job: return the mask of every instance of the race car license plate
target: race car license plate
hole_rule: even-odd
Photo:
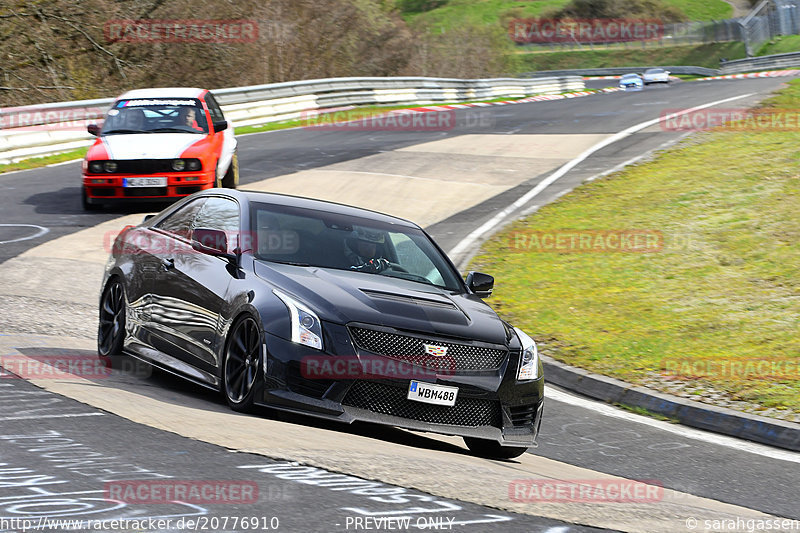
[[[411,380],[407,397],[411,400],[438,405],[453,406],[455,403],[458,391],[457,387],[446,386]]]
[[[138,178],[123,178],[123,187],[163,187],[167,185],[167,177],[140,177]]]

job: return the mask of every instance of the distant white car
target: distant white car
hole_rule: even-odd
[[[666,83],[668,84],[670,80],[669,75],[669,71],[661,68],[653,68],[645,71],[643,75],[643,81],[645,85],[653,83]]]

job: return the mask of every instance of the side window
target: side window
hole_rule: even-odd
[[[444,286],[444,281],[439,271],[430,259],[424,252],[411,238],[401,233],[390,233],[391,240],[396,250],[398,263],[404,267],[408,272],[428,279],[431,283]]]
[[[211,117],[213,122],[225,121],[225,119],[221,109],[215,99],[211,93],[207,93],[205,97],[205,101],[208,108]]]
[[[207,200],[204,197],[191,202],[169,216],[154,227],[183,238],[188,239],[190,238],[195,218]]]
[[[205,202],[200,210],[194,220],[193,229],[201,228],[225,231],[229,250],[235,249],[239,245],[240,215],[239,205],[234,201],[229,199],[218,197],[210,197]]]

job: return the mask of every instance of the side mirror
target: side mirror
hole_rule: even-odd
[[[484,298],[491,296],[494,284],[494,277],[487,274],[471,271],[466,278],[466,283],[469,289],[479,297]]]
[[[156,216],[156,214],[149,214],[145,215],[144,220],[143,218],[143,223],[148,221]]]
[[[204,254],[221,257],[230,260],[237,260],[236,255],[228,252],[228,243],[226,233],[220,230],[205,228],[197,228],[193,230],[191,237],[191,244],[193,249]]]
[[[219,132],[224,130],[228,128],[228,122],[226,121],[218,121],[220,122],[215,122],[213,123],[213,127],[215,132]]]
[[[100,127],[96,124],[89,124],[87,127],[87,132],[95,136],[98,136],[100,132]]]

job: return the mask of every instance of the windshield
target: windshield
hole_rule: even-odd
[[[254,237],[254,253],[257,259],[279,263],[328,268],[361,272],[368,274],[394,277],[457,291],[463,290],[459,276],[425,234],[418,228],[384,223],[364,218],[348,216],[326,212],[260,203],[253,203],[251,227],[255,228]]]
[[[148,99],[119,100],[108,112],[105,122],[101,131],[101,135],[109,135],[127,133],[208,133],[208,126],[203,108],[199,100],[190,98],[182,99]]]

